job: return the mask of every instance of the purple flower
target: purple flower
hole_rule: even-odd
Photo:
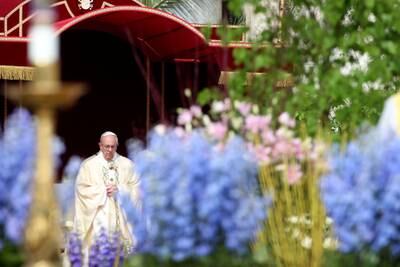
[[[124,249],[120,237],[119,233],[114,233],[110,235],[107,232],[103,227],[97,234],[94,242],[90,248],[89,253],[89,267],[113,267],[118,255],[120,264],[123,262]]]
[[[81,267],[83,263],[82,244],[78,234],[74,233],[69,234],[67,251],[69,260],[71,267]]]

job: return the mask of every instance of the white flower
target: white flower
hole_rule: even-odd
[[[336,48],[333,49],[329,58],[329,61],[332,62],[338,60],[343,59],[344,55],[343,49],[342,51],[341,49],[336,47]]]
[[[352,15],[354,11],[354,9],[350,8],[345,15],[343,21],[342,20],[342,25],[347,26],[351,25],[353,21],[352,16]]]
[[[329,111],[328,119],[329,118],[331,120],[335,119],[336,115],[336,109],[331,107]]]
[[[310,72],[315,65],[315,63],[310,59],[309,59],[305,62],[304,66],[305,72],[308,73]]]
[[[212,103],[212,107],[211,108],[213,112],[218,113],[222,112],[226,109],[225,108],[224,102],[220,101],[216,101]]]
[[[353,69],[353,67],[351,63],[350,62],[346,62],[344,66],[341,68],[340,69],[340,73],[344,76],[349,76],[351,73]]]
[[[290,216],[288,219],[289,222],[295,224],[299,222],[299,218],[296,216]]]
[[[323,242],[323,247],[326,249],[337,249],[338,247],[338,240],[328,237],[329,238],[325,238]]]
[[[240,129],[243,124],[243,119],[239,117],[235,118],[233,118],[232,121],[232,127],[237,130]]]
[[[374,40],[373,36],[369,35],[365,37],[364,40],[365,44],[368,44],[373,42]]]
[[[253,105],[252,107],[252,111],[254,114],[258,114],[259,112],[259,107],[257,105]]]
[[[302,246],[307,249],[310,249],[312,244],[312,239],[310,237],[306,236],[306,238],[305,236],[301,243]]]
[[[160,124],[156,126],[155,126],[154,130],[159,136],[163,136],[166,132],[166,127],[164,125]]]
[[[317,22],[321,25],[323,24],[323,20],[324,16],[322,11],[321,10],[319,6],[314,6],[310,7],[311,14],[312,12]]]
[[[191,98],[191,90],[188,88],[187,87],[184,91],[184,95],[189,98],[190,96]]]
[[[377,80],[373,82],[369,81],[362,84],[362,87],[363,91],[367,93],[368,92],[372,89],[373,90],[382,90],[384,89],[384,85],[382,83],[380,79]]]
[[[364,54],[358,57],[358,64],[361,71],[366,72],[368,69],[368,65],[372,60],[368,54],[369,53],[364,53]]]
[[[372,13],[371,12],[368,16],[368,21],[372,23],[375,23],[376,21],[376,16]]]
[[[203,123],[206,127],[207,126],[211,123],[211,120],[209,116],[208,115],[204,115],[202,118]]]

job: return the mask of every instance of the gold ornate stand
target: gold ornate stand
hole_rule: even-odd
[[[43,54],[45,59],[48,51],[39,50],[43,47],[48,47],[45,42],[55,42],[55,38],[52,34],[48,34],[47,38],[38,38],[39,46],[35,42],[36,48],[39,47],[38,55],[42,57],[30,58],[36,67],[34,81],[21,90],[10,90],[8,94],[9,98],[33,109],[37,120],[37,149],[36,170],[33,185],[33,200],[27,225],[25,232],[25,250],[27,259],[26,266],[35,267],[40,267],[61,266],[60,256],[61,238],[61,232],[58,207],[56,199],[53,191],[54,173],[52,142],[54,134],[55,116],[56,109],[72,105],[83,94],[83,88],[76,85],[62,85],[59,79],[58,56],[54,53],[56,56],[47,61],[43,60]],[[47,9],[49,5],[46,0],[37,0],[36,4],[39,8],[36,14],[38,28],[52,29],[52,18]],[[49,43],[55,47],[56,43]],[[34,38],[31,38],[31,46]],[[34,22],[32,27],[36,27]]]
[[[75,85],[65,86],[61,88],[61,84],[55,81],[34,81],[32,85],[27,87],[22,90],[10,90],[8,97],[11,99],[19,102],[26,106],[33,108],[37,121],[37,150],[36,169],[33,186],[33,200],[25,234],[25,250],[27,254],[27,265],[33,267],[60,266],[59,260],[61,236],[57,203],[53,190],[54,176],[54,168],[52,152],[52,142],[54,134],[54,129],[55,121],[54,116],[57,108],[70,106],[79,98],[83,91],[81,87]]]

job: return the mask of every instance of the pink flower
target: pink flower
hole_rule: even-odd
[[[285,112],[281,114],[278,119],[281,124],[286,126],[292,128],[295,126],[295,120],[291,118],[289,114],[286,112]]]
[[[267,127],[270,122],[271,118],[269,116],[265,116],[249,115],[245,120],[245,128],[249,130],[254,133],[261,131]]]
[[[244,102],[237,102],[237,108],[241,115],[246,116],[250,113],[251,108],[251,104]]]
[[[202,115],[202,111],[200,107],[196,105],[194,105],[190,107],[190,110],[193,116],[197,118],[200,118]]]
[[[184,110],[179,114],[178,119],[178,121],[177,119],[179,125],[185,125],[189,123],[191,123],[193,116],[192,118],[192,113],[190,111],[185,109],[186,110]]]
[[[229,115],[227,114],[221,114],[221,122],[225,124],[229,124],[230,119],[231,119]]]
[[[290,143],[289,143],[285,140],[279,140],[273,147],[273,155],[274,159],[277,159],[281,157],[286,157],[290,156],[292,151],[292,147]]]
[[[280,127],[277,131],[276,129],[276,134],[277,138],[282,139],[288,139],[292,138],[293,135],[293,131],[289,129],[284,127]]]
[[[260,145],[253,145],[252,143],[248,143],[248,148],[255,156],[257,160],[260,165],[266,165],[270,163],[271,162],[271,158],[270,156],[271,152],[271,148],[269,147],[264,146]]]
[[[263,142],[267,144],[272,144],[276,142],[276,138],[273,131],[269,129],[265,129],[262,133],[261,135],[262,137]]]
[[[228,130],[226,125],[220,122],[216,122],[218,123],[210,123],[207,128],[207,132],[213,137],[217,140],[222,140],[225,138],[227,131]]]
[[[304,152],[302,147],[302,143],[300,139],[298,138],[296,138],[292,140],[292,144],[294,153],[297,159],[301,160],[304,159]]]
[[[294,184],[298,182],[302,176],[303,174],[299,165],[297,164],[292,164],[287,167],[287,180],[289,184]]]

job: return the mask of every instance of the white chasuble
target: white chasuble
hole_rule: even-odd
[[[135,241],[133,236],[131,227],[126,220],[124,213],[116,199],[116,196],[107,196],[106,186],[112,184],[117,186],[119,192],[124,191],[129,193],[137,206],[138,204],[139,180],[137,176],[134,172],[134,164],[127,158],[116,154],[112,161],[105,161],[102,153],[100,152],[95,155],[85,160],[82,164],[76,181],[75,200],[75,207],[74,230],[79,233],[83,241],[83,247],[86,248],[90,247],[100,229],[104,228],[108,234],[112,234],[116,232],[120,233],[122,240],[122,244],[126,250],[131,250],[135,245]]]
[[[385,102],[383,111],[380,118],[377,128],[378,130],[379,138],[384,142],[390,141],[394,137],[400,136],[400,93],[397,93],[388,98]]]

